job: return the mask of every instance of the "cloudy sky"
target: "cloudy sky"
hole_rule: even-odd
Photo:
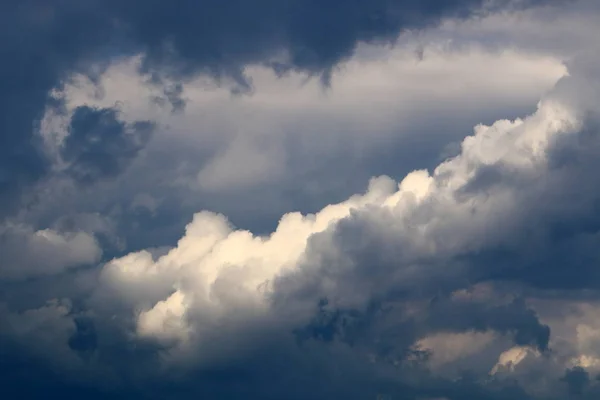
[[[595,0],[3,0],[0,5],[0,394],[6,399],[176,400],[201,399],[330,400],[543,400],[598,399],[600,395],[600,178],[600,3]]]

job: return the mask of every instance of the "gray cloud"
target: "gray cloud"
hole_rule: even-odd
[[[127,124],[119,120],[117,109],[94,109],[86,106],[82,106],[75,109],[71,118],[67,136],[60,151],[63,161],[67,163],[66,172],[80,183],[90,184],[98,180],[114,177],[123,171],[148,141],[155,125],[148,121],[137,121],[131,124]]]
[[[0,227],[0,248],[3,256],[0,262],[0,280],[19,280],[44,276],[59,274],[70,268],[99,262],[102,252],[97,241],[92,235],[84,232],[68,232],[64,233],[49,229],[35,231],[31,227],[9,224]]]
[[[599,87],[595,56],[570,65],[571,76],[561,80],[528,118],[482,126],[463,141],[459,154],[430,171],[415,171],[399,182],[385,176],[372,180],[366,193],[329,206],[313,215],[285,214],[271,236],[259,236],[234,228],[224,216],[208,212],[197,213],[173,249],[149,249],[106,260],[96,269],[75,269],[82,265],[99,262],[100,250],[92,232],[111,233],[110,219],[122,215],[117,206],[106,218],[68,217],[52,229],[6,223],[0,236],[0,279],[23,280],[51,275],[49,281],[25,286],[40,299],[62,299],[34,305],[24,301],[18,285],[2,294],[0,312],[0,382],[14,397],[35,398],[48,393],[64,397],[149,399],[160,398],[360,399],[381,396],[397,399],[561,399],[597,395],[599,385],[591,379],[600,362],[590,347],[597,334],[595,328],[576,321],[570,345],[553,340],[554,327],[562,323],[544,320],[530,293],[568,292],[572,299],[586,301],[584,290],[597,291],[597,190],[593,184],[596,172]],[[229,2],[237,7],[232,15],[216,2],[183,2],[175,9],[153,1],[141,9],[134,3],[88,2],[55,6],[29,0],[22,7],[27,11],[35,10],[35,29],[60,23],[92,30],[116,21],[113,32],[131,38],[131,46],[145,51],[143,69],[160,79],[187,78],[201,72],[244,82],[240,65],[263,62],[282,49],[289,52],[286,68],[326,74],[332,65],[351,54],[358,40],[392,40],[401,28],[436,22],[440,16],[461,15],[479,2],[404,2],[403,13],[387,12],[388,2],[359,3],[260,2],[259,6],[273,6],[262,14],[247,3]],[[115,109],[80,106],[73,113],[59,154],[74,179],[88,184],[121,174],[144,147],[151,124],[122,121]],[[438,373],[430,358],[440,344],[423,347],[430,337],[485,334],[487,354],[476,365],[490,368],[461,371],[450,358],[451,377]],[[134,203],[155,212],[160,203],[151,196]],[[55,73],[36,88],[37,95],[54,86]],[[65,36],[48,34],[43,38],[55,47]],[[182,93],[168,89],[165,95],[178,105]],[[77,40],[58,49],[77,53]],[[14,5],[11,17],[30,16]],[[74,66],[57,63],[56,71],[67,71]],[[88,7],[97,15],[88,22]],[[88,60],[74,56],[69,61]]]
[[[33,132],[36,122],[41,119],[50,90],[61,86],[71,73],[80,71],[94,78],[111,59],[122,55],[142,52],[145,56],[143,70],[153,75],[157,83],[170,76],[180,79],[206,72],[218,78],[230,77],[243,87],[248,86],[241,69],[246,65],[266,63],[285,52],[282,69],[297,69],[319,74],[328,72],[338,61],[351,55],[358,41],[393,41],[402,29],[419,28],[438,22],[443,17],[468,15],[482,4],[482,0],[460,0],[427,2],[400,0],[395,1],[341,2],[274,1],[270,0],[249,3],[242,1],[186,1],[170,4],[159,1],[144,2],[98,1],[94,0],[50,2],[36,0],[3,2],[0,34],[3,39],[1,57],[5,61],[0,72],[2,78],[0,128],[2,132],[1,182],[4,207],[15,206],[15,194],[47,173],[50,164]],[[541,3],[528,0],[527,5]]]
[[[55,218],[57,214],[79,212],[111,214],[131,248],[173,244],[192,213],[202,208],[224,213],[238,226],[265,234],[274,228],[281,214],[293,209],[312,213],[326,204],[339,201],[364,188],[370,176],[387,172],[399,178],[415,167],[435,166],[446,141],[461,139],[477,121],[494,121],[498,116],[523,114],[565,71],[556,59],[515,53],[497,54],[479,49],[454,53],[440,49],[423,63],[416,64],[410,51],[399,49],[378,60],[366,62],[359,58],[351,60],[332,76],[332,89],[325,94],[317,81],[302,83],[303,75],[293,74],[279,80],[265,68],[250,69],[257,91],[250,97],[231,97],[226,89],[208,85],[201,78],[189,83],[184,94],[189,101],[186,113],[175,115],[146,101],[160,91],[145,84],[145,78],[136,72],[138,58],[114,65],[98,80],[103,92],[103,99],[96,96],[97,89],[79,76],[65,88],[64,95],[68,110],[57,116],[50,111],[45,118],[44,135],[53,144],[52,131],[68,137],[69,114],[83,104],[101,109],[120,104],[120,118],[131,124],[139,120],[155,119],[158,124],[152,139],[127,170],[116,179],[93,187],[70,189],[53,181],[44,184],[45,196],[23,216],[33,222]],[[154,198],[159,206],[149,213],[138,209],[134,214],[126,212],[141,194]],[[493,86],[489,84],[488,73],[496,76]],[[439,120],[430,120],[429,114],[438,114]],[[449,98],[458,106],[448,109]]]

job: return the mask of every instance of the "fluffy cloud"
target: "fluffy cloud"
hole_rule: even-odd
[[[563,400],[569,398],[597,399],[600,368],[598,312],[598,191],[594,184],[598,164],[599,88],[596,51],[581,55],[557,45],[549,55],[524,56],[522,51],[436,50],[427,44],[415,59],[400,51],[383,58],[373,46],[358,48],[358,56],[340,65],[357,50],[357,43],[395,40],[400,29],[427,26],[445,16],[466,15],[481,1],[336,3],[284,2],[234,3],[234,13],[213,2],[148,3],[142,14],[133,2],[82,3],[44,6],[33,0],[11,8],[8,18],[32,29],[23,48],[7,47],[8,55],[41,55],[37,44],[58,48],[57,56],[35,65],[45,72],[21,92],[17,78],[7,94],[31,98],[30,108],[9,104],[16,120],[0,126],[18,127],[22,118],[42,118],[39,148],[8,134],[7,144],[22,144],[26,162],[30,181],[46,176],[34,189],[35,202],[3,222],[0,237],[0,382],[13,397],[36,398],[50,393],[65,397],[149,399],[226,398],[297,399],[354,398]],[[119,237],[124,223],[135,222],[141,236],[147,219],[167,238],[166,208],[181,218],[187,211],[174,206],[169,193],[185,187],[180,198],[213,196],[213,205],[228,198],[237,213],[248,214],[255,199],[269,199],[268,188],[285,185],[310,188],[303,174],[345,170],[346,177],[363,178],[349,167],[364,153],[373,155],[408,147],[419,131],[413,121],[476,105],[489,97],[476,93],[487,89],[518,110],[563,75],[528,117],[478,124],[471,136],[449,135],[432,146],[437,157],[443,142],[460,141],[457,151],[437,166],[403,175],[412,163],[381,163],[393,173],[371,179],[366,191],[312,213],[286,212],[269,235],[238,228],[226,215],[211,211],[197,212],[173,247],[125,246]],[[138,57],[100,68],[87,49]],[[96,32],[131,40],[123,51],[100,46],[109,39]],[[330,87],[309,83],[298,90],[301,73],[321,75]],[[86,40],[75,37],[58,46],[69,30],[90,34]],[[473,87],[459,95],[450,75]],[[200,25],[192,15],[210,10],[213,18]],[[7,179],[11,199],[15,181],[26,186],[27,178]],[[7,77],[29,70],[5,65]],[[473,116],[486,120],[483,104]],[[211,203],[191,198],[188,207]],[[269,68],[286,76],[275,81]],[[210,74],[211,85],[195,78]],[[292,88],[298,96],[281,100]],[[441,118],[439,128],[454,123]],[[362,172],[378,175],[376,166]],[[238,96],[255,88],[252,97]]]
[[[315,382],[332,373],[332,363],[344,362],[341,374],[354,377],[360,373],[369,383],[354,388],[362,396],[380,385],[393,395],[413,397],[508,396],[524,399],[595,391],[580,363],[594,355],[580,345],[568,348],[550,337],[550,327],[542,321],[525,289],[580,290],[598,285],[593,273],[593,225],[579,223],[593,215],[597,192],[577,177],[588,176],[594,167],[594,113],[598,81],[590,69],[574,65],[572,75],[561,80],[555,89],[540,102],[537,111],[525,119],[478,126],[462,143],[460,154],[440,164],[433,172],[415,171],[397,183],[387,176],[372,180],[368,191],[312,215],[286,214],[270,236],[258,236],[232,227],[224,216],[204,211],[196,215],[176,247],[167,252],[139,251],[105,264],[96,291],[89,301],[97,313],[129,319],[131,340],[155,343],[163,366],[208,379],[216,366],[235,365],[241,375],[227,378],[242,385],[263,382],[283,355],[289,362],[276,373],[296,386],[299,374],[326,374],[305,378]],[[456,354],[444,352],[440,339],[460,341],[462,335],[482,338]],[[484,369],[471,378],[440,370],[441,364],[455,365],[461,359],[464,367],[480,364]],[[188,390],[239,397],[242,392],[221,388],[215,380]],[[283,396],[283,385],[269,388],[255,387],[258,396]],[[593,328],[577,327],[577,338],[584,344],[594,336]],[[297,396],[320,398],[327,393],[301,391]],[[560,260],[569,257],[574,261],[569,269],[570,280]],[[346,393],[334,380],[328,386],[335,393]],[[467,359],[488,348],[486,359]],[[544,379],[532,379],[532,371],[543,371]],[[390,374],[399,368],[403,372],[393,380]],[[322,360],[321,352],[332,359]]]

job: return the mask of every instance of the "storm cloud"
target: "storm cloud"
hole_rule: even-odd
[[[153,123],[146,121],[137,121],[129,126],[118,119],[118,111],[114,109],[96,109],[83,106],[74,110],[68,129],[68,134],[61,149],[62,160],[68,164],[66,171],[78,182],[90,184],[99,179],[114,177],[119,174],[138,153],[149,139],[153,129]]]
[[[227,89],[233,97],[254,94],[250,68],[266,68],[282,79],[293,76],[317,77],[323,90],[348,92],[335,88],[336,71],[365,44],[385,52],[410,30],[434,29],[441,21],[467,21],[520,12],[524,7],[541,13],[561,9],[567,2],[553,1],[237,1],[24,1],[1,5],[0,46],[0,113],[3,218],[0,224],[0,385],[11,398],[64,397],[148,399],[323,399],[327,398],[432,400],[451,399],[538,400],[593,399],[600,393],[599,306],[600,191],[596,183],[600,148],[600,58],[588,46],[563,58],[564,68],[545,59],[536,64],[554,68],[548,79],[561,77],[526,116],[476,125],[437,165],[396,177],[397,171],[370,179],[367,189],[341,201],[325,201],[314,213],[284,212],[272,232],[251,232],[217,211],[199,210],[193,214],[167,201],[170,190],[197,196],[217,193],[247,215],[258,197],[270,208],[266,183],[310,189],[290,171],[311,164],[315,174],[341,173],[347,164],[333,165],[353,148],[332,135],[336,155],[319,163],[329,150],[311,155],[300,143],[318,138],[288,135],[278,144],[272,135],[229,133],[227,140],[219,141],[219,132],[185,142],[168,123],[157,121],[165,112],[174,120],[195,107],[187,88],[201,78]],[[128,59],[148,98],[139,103],[115,102],[103,90],[117,85],[128,98],[140,97],[128,75],[106,72]],[[423,47],[413,62],[426,69],[431,52]],[[173,241],[172,216],[189,221]],[[356,113],[361,109],[349,100],[328,106],[328,114],[341,104]],[[230,104],[217,97],[203,101],[214,110]],[[130,241],[152,229],[165,238]],[[257,101],[281,104],[275,91]],[[389,142],[375,146],[355,146],[376,154]],[[300,102],[287,102],[278,112],[285,114]],[[374,125],[381,114],[365,112]],[[280,152],[282,143],[301,152]],[[353,128],[375,136],[367,125]]]
[[[392,42],[402,30],[427,27],[445,17],[466,16],[477,11],[483,0],[461,0],[428,2],[412,1],[283,1],[263,0],[255,2],[233,1],[188,0],[174,3],[157,0],[149,2],[125,1],[73,1],[9,0],[2,5],[1,30],[2,85],[0,89],[0,107],[2,199],[5,208],[15,206],[16,194],[45,175],[51,166],[34,129],[42,117],[52,89],[60,88],[73,72],[80,72],[95,78],[111,60],[124,55],[141,53],[145,56],[142,68],[156,84],[162,85],[165,79],[184,80],[202,73],[234,82],[238,90],[247,91],[252,85],[243,76],[243,67],[252,64],[271,64],[281,72],[296,69],[325,76],[341,60],[350,56],[359,42]],[[167,83],[165,95],[179,107],[180,101]],[[538,2],[527,1],[518,5],[530,5]],[[500,1],[499,5],[514,2]]]

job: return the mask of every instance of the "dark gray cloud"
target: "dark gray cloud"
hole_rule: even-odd
[[[84,106],[75,109],[71,118],[67,135],[60,152],[62,158],[68,165],[66,172],[78,182],[85,184],[90,184],[98,180],[115,177],[124,170],[148,141],[155,125],[148,121],[139,121],[129,124],[119,120],[118,109],[96,109]]]
[[[111,31],[102,13],[90,13],[85,3],[65,1],[51,3],[34,0],[3,2],[0,15],[0,56],[4,61],[0,69],[0,132],[1,148],[0,152],[1,197],[4,211],[16,201],[14,194],[25,186],[37,180],[47,172],[49,161],[44,155],[40,141],[33,133],[37,123],[42,117],[50,90],[66,78],[70,70],[78,66],[84,68],[88,57],[100,44],[105,43]]]
[[[589,374],[586,370],[581,367],[574,367],[574,368],[567,370],[563,379],[568,386],[568,390],[570,395],[577,396],[582,396],[584,392],[590,384],[590,379]]]

